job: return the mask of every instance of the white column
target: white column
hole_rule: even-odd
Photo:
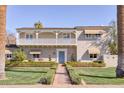
[[[58,38],[58,33],[56,31],[56,44],[57,46]]]
[[[77,40],[78,40],[77,36],[77,32],[75,32],[75,36],[76,42],[77,45]]]
[[[39,33],[37,31],[36,33],[36,39],[38,39],[38,37]]]
[[[71,32],[70,34],[70,40],[71,38]]]
[[[18,46],[19,42],[19,38],[20,40],[19,33],[17,31],[16,36],[16,43]]]

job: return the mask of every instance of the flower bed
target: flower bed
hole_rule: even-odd
[[[6,62],[6,67],[53,67],[53,65],[55,69],[57,65],[57,63],[55,62],[19,62],[16,61],[12,62]]]
[[[95,61],[96,62],[68,62],[66,63],[73,67],[105,67],[105,63],[103,62],[101,62],[97,61],[99,62]]]

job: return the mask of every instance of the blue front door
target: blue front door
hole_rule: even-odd
[[[64,64],[65,60],[65,52],[63,51],[59,51],[59,62],[60,64]]]

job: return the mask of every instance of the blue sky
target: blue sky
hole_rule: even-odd
[[[20,6],[19,5],[15,6],[8,6],[7,9],[7,31],[10,32],[14,33],[16,32],[16,28],[23,27],[33,27],[34,23],[40,20],[42,23],[44,27],[68,27],[81,26],[85,26],[102,25],[108,25],[108,23],[112,20],[116,20],[116,6],[109,6],[105,5],[103,6],[93,5],[71,6],[51,6],[45,6],[41,5],[41,6],[34,5],[34,6],[29,5],[25,6],[24,5]]]

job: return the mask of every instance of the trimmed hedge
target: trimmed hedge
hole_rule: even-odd
[[[53,67],[53,65],[55,69],[57,65],[57,63],[55,62],[24,62],[15,61],[11,62],[6,62],[5,66],[6,64],[6,67]]]
[[[42,77],[41,78],[39,82],[37,83],[46,84],[52,84],[54,79],[55,73],[55,69],[52,69],[50,70],[46,73],[47,74]]]
[[[71,69],[69,71],[68,69],[70,80],[71,78],[71,83],[74,84],[78,85],[81,84],[81,79],[77,72],[75,70]]]
[[[81,79],[77,72],[74,70],[72,66],[67,63],[65,63],[67,71],[71,80],[71,83],[74,84],[78,85],[81,84]]]
[[[105,67],[105,63],[104,62],[100,62],[94,61],[96,62],[67,62],[67,64],[71,65],[73,67]]]

